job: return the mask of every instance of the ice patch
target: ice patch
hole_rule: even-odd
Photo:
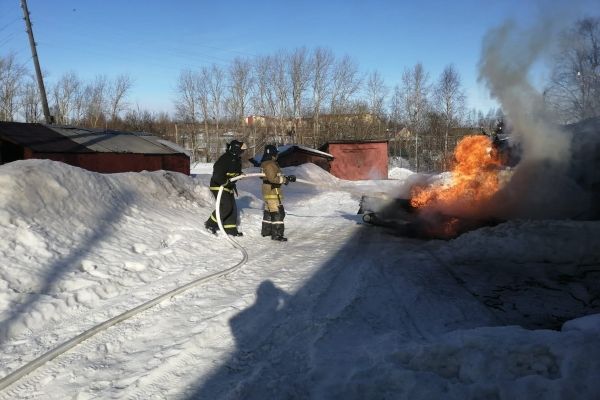
[[[138,254],[142,254],[147,250],[147,246],[145,244],[137,243],[135,244],[134,244],[132,249],[134,253]]]
[[[142,271],[146,269],[146,265],[142,263],[130,261],[124,263],[124,268],[129,271],[135,271],[137,272]]]

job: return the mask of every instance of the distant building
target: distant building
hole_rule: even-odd
[[[25,159],[48,159],[83,168],[92,171],[104,173],[131,172],[162,170],[174,171],[190,175],[190,159],[185,150],[176,144],[147,133],[78,128],[74,127],[27,123],[7,122],[0,122],[0,164]]]
[[[331,168],[329,172],[333,175],[341,179],[352,180],[363,180],[384,179],[388,178],[388,140],[343,140],[341,141],[330,141],[319,149],[331,154],[334,158],[331,164]]]

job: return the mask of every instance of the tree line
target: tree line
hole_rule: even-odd
[[[337,57],[330,49],[319,47],[312,49],[302,47],[253,58],[236,58],[226,67],[215,64],[181,71],[176,79],[176,95],[173,114],[149,111],[127,102],[135,81],[128,74],[110,78],[102,74],[89,82],[82,81],[74,71],[66,73],[47,86],[51,112],[56,124],[150,132],[181,144],[190,149],[194,160],[213,161],[222,150],[223,142],[234,136],[246,140],[258,153],[266,142],[301,144],[317,148],[329,140],[352,139],[390,139],[390,154],[406,161],[406,166],[419,171],[437,171],[446,169],[455,143],[465,133],[491,130],[503,111],[494,109],[484,112],[466,108],[464,87],[459,71],[449,63],[439,76],[432,78],[423,64],[418,63],[402,71],[400,83],[392,87],[388,86],[379,72],[361,73],[357,63],[348,56]],[[587,18],[577,22],[570,30],[564,32],[544,94],[544,103],[561,124],[600,115],[600,18]],[[0,55],[0,120],[8,121],[43,122],[39,93],[33,74],[23,65],[18,64],[14,55]]]

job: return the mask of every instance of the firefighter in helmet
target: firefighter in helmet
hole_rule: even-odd
[[[270,236],[272,240],[281,241],[288,241],[284,236],[284,225],[285,211],[282,203],[283,197],[281,186],[297,180],[294,175],[285,176],[277,162],[278,151],[274,145],[266,145],[261,161],[261,170],[265,175],[263,179],[262,192],[265,205],[262,224],[261,234],[263,237]]]
[[[217,197],[220,186],[223,186],[223,192],[221,198],[219,210],[220,214],[221,222],[226,233],[232,236],[242,236],[243,234],[237,230],[237,208],[234,196],[237,192],[236,183],[229,180],[242,174],[241,163],[241,155],[247,148],[246,144],[237,140],[233,140],[227,144],[226,151],[215,163],[213,167],[213,173],[210,182],[210,189],[212,194]],[[218,228],[217,218],[215,209],[211,214],[205,223],[206,228],[215,234]]]

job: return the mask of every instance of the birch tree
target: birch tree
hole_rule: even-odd
[[[68,124],[74,122],[74,112],[76,108],[76,104],[78,97],[81,97],[81,92],[82,83],[74,72],[68,72],[61,77],[51,88],[51,94],[53,114],[58,124]]]
[[[231,115],[237,125],[241,124],[243,117],[246,116],[248,109],[249,98],[254,80],[252,73],[252,65],[248,60],[237,58],[233,60],[233,61],[229,69],[230,95],[230,100],[229,102]]]
[[[290,54],[288,62],[288,69],[289,81],[291,86],[292,102],[292,112],[294,120],[294,125],[296,133],[298,133],[298,122],[302,116],[302,102],[304,94],[310,82],[312,66],[308,53],[305,47],[296,49],[293,53]],[[302,144],[302,138],[300,135],[300,141]]]
[[[41,99],[37,84],[33,79],[31,79],[23,84],[23,89],[20,97],[21,105],[20,107],[23,113],[24,118],[26,123],[36,123],[44,120],[44,117],[41,104]]]
[[[568,123],[600,115],[600,17],[593,18],[589,17],[578,21],[575,27],[563,34],[559,49],[552,70],[550,82],[545,92],[545,100],[553,111],[560,117],[560,122]]]
[[[350,109],[352,97],[358,92],[362,84],[362,80],[358,72],[358,65],[348,56],[346,56],[336,62],[333,69],[332,84],[332,89],[330,101],[330,112],[333,114],[340,114],[346,112]]]
[[[12,121],[16,119],[19,104],[18,97],[22,89],[23,79],[25,77],[26,71],[24,66],[17,64],[14,54],[10,54],[5,57],[0,57],[0,120],[7,121]]]
[[[424,131],[426,118],[426,113],[429,107],[429,99],[430,92],[429,75],[424,69],[422,63],[417,63],[414,67],[405,69],[402,76],[402,86],[400,90],[402,106],[402,111],[411,131],[415,136],[415,168],[417,173],[419,170],[419,134]]]
[[[445,170],[447,166],[448,146],[448,138],[450,129],[459,125],[460,120],[464,114],[465,110],[465,93],[461,86],[460,75],[453,65],[447,65],[443,71],[434,89],[434,94],[435,106],[442,118],[444,125],[444,151],[443,166]]]
[[[92,128],[98,127],[101,119],[106,119],[106,105],[107,97],[106,99],[108,80],[105,75],[98,75],[92,83],[85,86],[84,91],[84,95],[83,97],[85,102],[86,114],[85,118],[87,119]]]
[[[319,47],[314,50],[312,63],[313,67],[312,87],[313,103],[313,118],[314,122],[313,131],[313,145],[317,147],[317,141],[320,136],[319,125],[319,119],[323,103],[327,98],[331,90],[331,77],[332,67],[335,59],[331,50]]]
[[[378,71],[370,73],[366,81],[365,87],[366,91],[369,112],[378,118],[378,134],[381,128],[380,123],[381,119],[383,118],[385,113],[384,108],[386,98],[389,90]]]
[[[115,122],[117,120],[119,113],[127,109],[126,97],[133,85],[133,80],[129,75],[123,74],[115,78],[115,80],[110,82],[107,87],[107,101],[109,108],[111,122]]]
[[[287,55],[283,52],[279,52],[272,58],[271,71],[271,77],[273,85],[273,89],[276,101],[276,111],[275,115],[279,121],[279,133],[284,130],[286,117],[290,116],[290,85],[288,84],[287,65]]]

